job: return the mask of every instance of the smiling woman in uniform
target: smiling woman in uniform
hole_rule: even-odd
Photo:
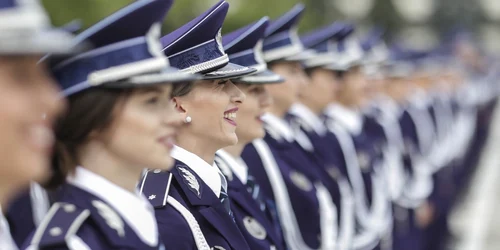
[[[3,213],[17,193],[28,185],[30,180],[42,180],[47,177],[49,170],[50,155],[54,142],[52,124],[57,115],[63,110],[64,102],[58,95],[56,86],[49,76],[45,67],[45,63],[37,64],[43,54],[48,53],[61,54],[70,52],[72,48],[72,36],[62,31],[52,30],[48,17],[41,6],[33,1],[0,0],[0,73],[0,119],[2,123],[0,127],[0,154],[3,160],[0,166],[0,249],[10,250],[17,248],[11,236]],[[30,33],[25,32],[29,29]]]
[[[260,192],[260,187],[252,174],[252,166],[247,166],[240,157],[245,146],[255,139],[264,138],[265,132],[261,118],[264,113],[272,104],[272,99],[266,88],[273,83],[280,83],[284,81],[282,77],[270,71],[262,57],[262,42],[265,31],[269,23],[268,18],[264,17],[260,20],[228,34],[223,37],[224,47],[229,56],[231,62],[258,69],[257,73],[234,80],[237,86],[246,96],[245,102],[240,105],[238,113],[238,125],[236,132],[238,139],[237,144],[218,151],[216,158],[217,165],[228,179],[228,192],[232,202],[231,208],[234,213],[235,220],[251,249],[285,249],[283,238],[274,208],[274,204]]]
[[[230,79],[243,76],[255,72],[256,70],[230,63],[222,45],[221,28],[229,7],[227,2],[221,1],[194,20],[162,38],[165,53],[173,65],[185,71],[201,73],[203,79],[196,82],[176,85],[172,92],[172,99],[176,109],[186,124],[179,131],[176,143],[171,155],[176,161],[174,168],[169,173],[151,169],[144,176],[141,185],[141,190],[150,200],[156,209],[156,215],[162,239],[173,249],[250,249],[238,228],[234,223],[227,193],[227,181],[214,162],[215,152],[224,147],[236,144],[238,140],[235,132],[237,124],[236,113],[246,97]]]

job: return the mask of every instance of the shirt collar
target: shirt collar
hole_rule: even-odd
[[[171,156],[175,159],[180,161],[184,163],[200,177],[205,184],[207,184],[217,197],[221,196],[220,195],[221,189],[221,178],[222,174],[219,169],[216,165],[215,162],[211,165],[196,155],[178,146],[174,146],[173,150],[171,152]]]
[[[329,104],[325,110],[325,115],[339,122],[352,134],[358,134],[361,132],[363,124],[363,119],[360,113],[355,110],[347,108],[341,105],[337,104]]]
[[[302,123],[311,129],[315,131],[318,135],[322,135],[326,134],[326,128],[323,122],[320,117],[315,114],[309,108],[304,105],[300,103],[293,104],[289,112],[293,115],[297,116],[301,121]]]
[[[80,166],[76,168],[74,176],[68,176],[67,182],[90,193],[100,198],[107,203],[117,211],[140,238],[149,245],[154,246],[158,245],[158,231],[153,207],[144,196],[137,191],[136,193],[132,193],[116,185],[103,177],[96,174]]]
[[[285,120],[274,115],[270,113],[266,113],[260,118],[265,122],[264,126],[267,132],[271,134],[273,137],[278,136],[276,137],[282,138],[288,141],[289,142],[293,142],[294,140],[294,133],[290,126],[289,125]]]
[[[231,155],[227,152],[222,149],[217,151],[217,155],[223,159],[227,164],[231,170],[242,183],[245,184],[247,183],[248,173],[248,168],[241,158],[236,158]]]

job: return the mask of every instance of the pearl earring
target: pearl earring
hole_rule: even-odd
[[[186,124],[191,123],[192,119],[190,116],[188,116],[185,118],[185,122]]]

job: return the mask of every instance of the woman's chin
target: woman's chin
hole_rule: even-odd
[[[25,167],[16,168],[19,170],[22,169],[21,171],[27,171],[23,173],[28,173],[30,174],[26,174],[27,179],[21,180],[27,183],[31,180],[31,181],[35,181],[40,183],[44,183],[50,179],[52,173],[51,172],[50,161],[44,157],[40,157],[40,158],[34,161],[31,164],[26,162]]]
[[[145,162],[142,162],[142,164],[138,164],[138,165],[143,166],[147,166],[148,169],[157,169],[167,171],[171,170],[173,168],[175,160],[171,157],[168,155],[165,156],[167,157],[155,157],[154,159],[150,158],[149,161]]]
[[[235,132],[231,133],[229,133],[226,137],[224,141],[225,145],[220,148],[224,148],[224,147],[236,145],[238,142],[238,138]]]
[[[175,160],[171,157],[168,157],[168,158],[169,159],[165,160],[165,164],[163,164],[163,168],[161,169],[169,171],[170,170],[174,167]]]

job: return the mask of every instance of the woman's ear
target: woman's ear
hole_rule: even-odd
[[[175,111],[176,109],[179,113],[183,114],[187,113],[187,111],[184,106],[183,103],[183,102],[180,97],[174,97],[173,96],[172,101],[175,105]]]

